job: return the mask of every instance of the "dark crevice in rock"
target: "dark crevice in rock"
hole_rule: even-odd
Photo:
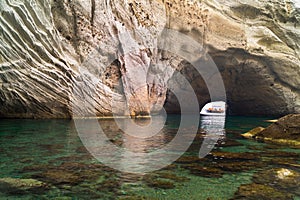
[[[91,23],[90,21],[92,28],[94,26],[94,22],[95,14],[96,5],[95,0],[91,0]]]
[[[74,36],[73,43],[76,50],[76,51],[80,57],[80,61],[82,62],[84,58],[83,58],[81,54],[78,45],[79,47],[78,40],[79,42],[78,29],[77,20],[77,15],[76,11],[75,6],[70,3],[70,7],[72,12],[73,20],[73,30]]]

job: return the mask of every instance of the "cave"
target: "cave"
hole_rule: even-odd
[[[261,57],[248,54],[242,50],[233,49],[225,51],[216,51],[210,54],[218,68],[222,77],[225,86],[226,94],[226,102],[228,106],[228,115],[255,116],[282,116],[291,112],[295,112],[295,108],[290,106],[288,101],[285,97],[285,91],[282,87],[278,77],[271,71],[272,66],[268,66],[268,63]],[[188,79],[194,90],[197,96],[200,109],[207,103],[211,101],[210,95],[205,82],[199,73],[194,69],[192,65],[186,62],[182,62],[184,66],[180,72]],[[170,91],[168,91],[166,101],[164,106],[167,112],[176,114],[180,113],[180,107],[175,95]]]

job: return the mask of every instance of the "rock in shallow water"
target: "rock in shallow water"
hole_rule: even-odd
[[[235,194],[233,199],[241,199],[246,200],[244,199],[251,200],[259,200],[257,199],[264,200],[268,200],[272,199],[277,200],[292,200],[294,199],[292,195],[286,192],[282,192],[275,189],[271,187],[266,185],[258,184],[252,183],[254,184],[249,184],[241,185],[238,190]]]
[[[49,185],[43,182],[33,179],[28,179],[8,178],[1,178],[0,181],[0,191],[4,193],[13,194],[18,194],[35,193],[39,193],[49,189]]]
[[[78,115],[112,115],[112,101],[116,112],[120,114],[143,115],[160,110],[164,104],[169,112],[179,112],[174,96],[167,88],[167,81],[173,74],[174,68],[182,72],[192,84],[199,99],[199,104],[202,105],[209,100],[209,94],[202,79],[189,64],[177,55],[155,50],[157,46],[157,38],[165,27],[185,33],[203,46],[208,54],[195,57],[205,64],[208,55],[212,57],[219,68],[226,87],[231,112],[235,114],[283,114],[293,112],[300,112],[299,69],[299,12],[291,2],[278,0],[254,2],[230,0],[222,3],[207,1],[151,1],[145,0],[124,2],[116,1],[64,1],[36,0],[31,2],[7,0],[0,3],[1,16],[0,21],[0,97],[0,117],[30,117],[39,118],[70,117],[74,113]],[[179,88],[186,89],[178,78],[177,83]],[[218,86],[213,85],[214,75],[211,79],[212,88],[217,90]]]
[[[291,114],[281,118],[266,128],[263,128],[259,127],[252,130],[247,133],[241,135],[244,137],[247,138],[253,138],[255,139],[273,143],[293,146],[300,147],[300,114]]]
[[[270,138],[274,139],[278,139],[295,140],[300,142],[300,114],[296,115],[292,114],[279,119],[279,120],[257,134],[257,137]]]
[[[294,170],[283,168],[276,168],[278,169],[273,169],[261,171],[257,173],[253,176],[253,182],[260,184],[268,185],[278,190],[284,191],[288,191],[292,194],[294,194],[298,196],[300,195],[300,189],[299,191],[300,185],[300,173]]]
[[[299,181],[300,176],[299,172],[290,169],[282,168],[278,168],[276,169],[270,169],[262,170],[254,174],[253,179],[253,183],[249,184],[241,185],[235,195],[233,199],[274,199],[283,200],[290,199],[294,199],[294,196],[299,196]]]

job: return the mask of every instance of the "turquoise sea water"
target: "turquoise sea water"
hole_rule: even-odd
[[[198,153],[205,134],[200,130],[188,151],[175,162],[157,171],[146,174],[131,174],[115,170],[102,164],[87,151],[79,137],[73,120],[0,120],[0,199],[193,199],[197,200],[216,199],[250,199],[262,197],[269,200],[274,195],[282,199],[286,197],[299,200],[300,190],[297,185],[299,179],[280,181],[276,176],[276,170],[284,169],[289,170],[296,174],[300,173],[300,150],[243,139],[240,134],[258,126],[266,126],[270,124],[264,121],[270,118],[240,117],[228,117],[226,121],[226,130],[209,155],[202,159],[197,158]],[[145,143],[140,144],[143,148],[151,150],[158,148],[171,141],[176,133],[181,117],[175,115],[168,118],[161,137],[150,139]],[[120,146],[127,144],[119,128],[110,120],[99,120],[110,141]],[[40,181],[45,185],[39,187],[31,185],[11,185],[4,183],[7,178],[14,181],[32,179]],[[241,185],[251,188],[258,187],[255,191],[259,193],[251,192],[245,193]],[[134,149],[140,148],[139,144],[130,143]],[[264,177],[262,181],[259,177]]]

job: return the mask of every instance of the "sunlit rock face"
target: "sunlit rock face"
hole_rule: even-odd
[[[177,1],[171,3],[169,26],[170,28],[179,30],[191,36],[197,41],[202,42],[208,53],[212,57],[219,68],[225,84],[230,112],[233,114],[252,115],[265,115],[274,114],[274,115],[300,111],[300,101],[299,97],[300,87],[300,71],[299,52],[300,26],[299,22],[300,18],[299,11],[295,8],[293,4],[287,1],[246,1],[206,1],[196,6],[187,4]],[[201,105],[206,101],[209,101],[209,96],[201,78],[196,77],[191,80],[197,93]],[[183,73],[190,77],[195,76],[192,67],[184,68]]]
[[[227,99],[231,113],[254,115],[284,114],[292,112],[300,112],[300,63],[299,59],[300,23],[300,13],[290,1],[199,1],[144,0],[136,1],[75,0],[71,1],[40,0],[32,1],[9,0],[0,2],[0,107],[0,117],[9,117],[62,118],[74,116],[111,115],[112,113],[133,115],[146,115],[152,112],[158,112],[164,105],[168,112],[180,112],[175,96],[167,89],[167,82],[174,70],[178,70],[187,77],[196,92],[200,106],[210,100],[205,83],[192,66],[180,57],[164,51],[157,50],[157,40],[164,28],[176,30],[189,36],[202,45],[206,53],[198,55],[204,64],[209,56],[214,60],[222,75],[226,89]],[[180,83],[178,79],[178,86],[185,88]]]

